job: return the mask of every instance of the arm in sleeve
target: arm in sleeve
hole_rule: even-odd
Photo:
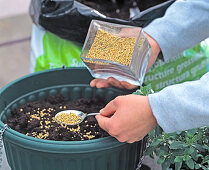
[[[171,58],[176,56],[185,50],[192,47],[208,37],[209,37],[209,0],[178,0],[172,4],[167,10],[164,16],[160,18],[156,19],[147,26],[143,30],[156,40],[160,47],[164,57],[165,62]]]
[[[159,92],[148,96],[151,107],[154,115],[157,120],[158,124],[162,127],[165,132],[170,133],[170,132],[186,130],[205,126],[209,126],[209,71],[199,80],[184,83],[167,87]]]

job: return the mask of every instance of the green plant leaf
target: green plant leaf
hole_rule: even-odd
[[[166,159],[162,164],[162,170],[166,170],[170,167],[171,163],[169,159]]]
[[[138,95],[144,95],[142,91],[141,93],[141,90],[137,89],[139,90],[137,90],[134,92],[133,93],[133,94]]]
[[[186,161],[191,159],[191,156],[189,155],[184,155],[183,160]]]
[[[148,155],[153,159],[155,158],[153,152]]]
[[[209,151],[209,146],[205,145],[202,145],[202,148]]]
[[[185,137],[187,143],[192,143],[190,141],[192,140],[188,137]]]
[[[158,136],[162,134],[163,130],[160,126],[156,126],[155,131],[155,135]]]
[[[203,132],[199,131],[201,132],[198,132],[198,134],[192,137],[192,143],[196,142],[202,138],[203,138]]]
[[[194,161],[191,159],[187,160],[185,162],[187,166],[191,169],[194,169]]]
[[[207,166],[209,169],[209,159],[207,162]]]
[[[159,149],[163,150],[168,153],[170,149],[169,148],[167,145],[164,145],[159,148]]]
[[[194,133],[197,133],[198,129],[190,129],[192,130],[187,130],[187,131],[186,135],[190,137],[192,137],[196,134]]]
[[[167,154],[168,153],[164,150],[160,149],[159,150],[155,150],[157,151],[155,152],[158,157],[159,155],[159,157]]]
[[[176,162],[175,165],[175,170],[180,170],[182,166],[182,162]]]
[[[156,138],[155,133],[155,129],[153,130],[150,132],[149,131],[149,135],[148,133],[150,139],[153,140],[154,140],[155,136]]]
[[[182,133],[182,131],[177,131],[176,134],[181,135]]]
[[[209,155],[207,155],[203,158],[202,163],[202,164],[207,163],[208,163],[209,159]]]
[[[197,153],[196,149],[192,154],[191,152],[191,156],[196,162],[200,156],[201,158],[202,156],[202,155]]]
[[[145,154],[145,155],[149,155],[153,153],[154,152],[156,147],[152,146],[150,146],[146,149]]]
[[[169,147],[171,149],[181,149],[188,146],[186,143],[179,141],[175,141],[171,143]]]
[[[133,94],[146,96],[151,93],[152,89],[151,84],[146,85],[148,86],[141,86],[140,89],[139,89],[135,92]]]
[[[185,156],[176,156],[176,158],[174,160],[175,163],[180,162],[182,162],[184,157]]]
[[[203,142],[207,144],[209,143],[209,141],[206,137],[204,140],[203,138]],[[207,137],[209,136],[208,134]]]
[[[175,149],[177,150],[172,150],[172,155],[176,157],[177,156],[181,156],[185,155],[184,152],[184,150],[180,149]]]
[[[189,147],[191,148],[186,148],[184,152],[184,153],[188,155],[192,154],[195,150],[193,147]]]
[[[202,145],[198,144],[193,144],[194,147],[199,150],[199,151],[204,153],[205,151],[205,150]]]
[[[165,160],[165,157],[160,157],[157,161],[158,164],[162,164]]]
[[[150,145],[155,147],[159,145],[163,140],[162,139],[158,139],[154,141],[151,143],[152,144]]]
[[[173,164],[174,166],[175,162],[174,163],[175,156],[172,155],[172,153],[170,156],[169,154],[169,158],[172,165]]]
[[[195,167],[195,169],[200,169],[201,168],[201,164],[196,164]]]

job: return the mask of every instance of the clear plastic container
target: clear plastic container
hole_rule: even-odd
[[[142,85],[146,71],[151,50],[149,43],[143,32],[142,28],[105,22],[102,21],[92,20],[88,32],[81,54],[81,58],[87,67],[93,77],[106,79],[112,77],[120,81],[126,81],[134,85]]]

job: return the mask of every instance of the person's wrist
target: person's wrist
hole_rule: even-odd
[[[145,34],[150,45],[152,50],[150,56],[149,62],[147,67],[147,71],[148,71],[150,67],[154,64],[157,58],[159,53],[160,53],[161,50],[159,45],[155,39],[150,36],[150,35],[145,32]]]
[[[152,38],[149,34],[146,33],[147,38],[149,42],[154,53],[158,55],[160,51],[160,47],[156,40]]]
[[[157,121],[153,113],[151,106],[149,102],[149,100],[148,96],[144,96],[146,101],[146,104],[145,104],[147,108],[148,113],[152,119],[153,121],[154,123],[155,121],[155,125],[157,125]]]

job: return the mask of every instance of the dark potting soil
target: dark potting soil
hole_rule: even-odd
[[[54,117],[56,113],[65,110],[79,110],[85,112],[83,113],[88,113],[97,112],[105,106],[105,103],[100,99],[96,97],[91,99],[86,99],[82,98],[75,101],[65,101],[62,96],[58,95],[59,96],[53,96],[49,97],[44,100],[38,101],[33,102],[22,105],[16,109],[11,112],[11,116],[8,120],[7,123],[9,127],[19,132],[36,138],[52,140],[59,141],[77,141],[94,139],[101,138],[108,136],[108,133],[101,129],[98,124],[94,116],[90,116],[86,118],[83,122],[78,125],[70,126],[60,124],[55,121]]]

